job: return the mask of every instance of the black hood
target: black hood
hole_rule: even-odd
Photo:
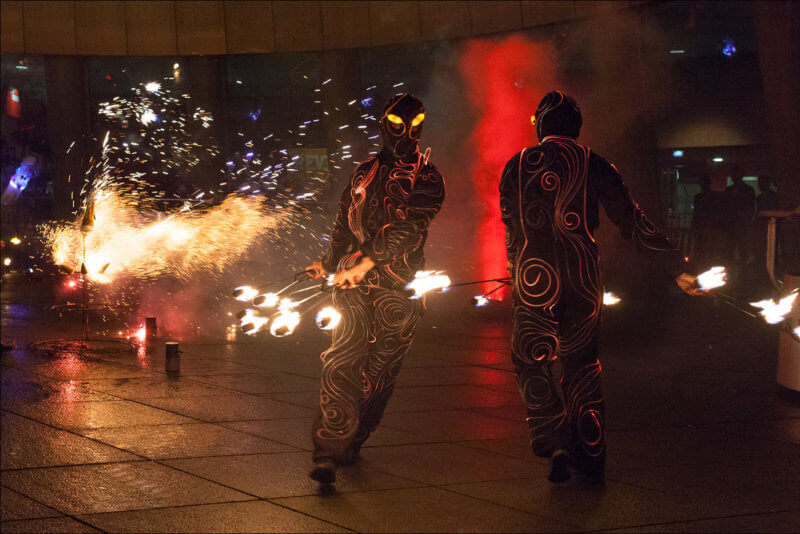
[[[542,141],[546,136],[557,135],[578,138],[582,124],[582,117],[576,101],[568,95],[560,91],[551,91],[544,96],[538,106],[534,116],[538,140]]]
[[[424,106],[420,100],[407,92],[394,97],[387,103],[381,121],[381,131],[385,148],[396,157],[401,158],[412,154],[418,151],[418,143],[424,120]]]

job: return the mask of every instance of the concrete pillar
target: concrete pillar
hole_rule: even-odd
[[[79,192],[84,182],[84,174],[87,164],[88,151],[91,144],[90,99],[87,77],[86,58],[79,56],[46,56],[45,63],[47,94],[47,116],[49,137],[55,163],[53,216],[58,218],[67,217],[80,206]],[[69,149],[74,140],[75,144]]]

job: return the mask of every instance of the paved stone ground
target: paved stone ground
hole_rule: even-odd
[[[2,532],[243,532],[266,531],[538,532],[543,531],[735,532],[800,530],[800,408],[795,400],[780,395],[774,384],[776,334],[766,326],[708,301],[673,295],[650,304],[629,299],[606,313],[602,336],[608,415],[608,482],[603,489],[569,483],[555,487],[545,480],[546,463],[530,454],[523,414],[508,360],[508,308],[503,305],[473,310],[455,293],[429,298],[429,312],[405,364],[382,425],[366,445],[360,465],[342,470],[334,495],[324,495],[305,477],[310,465],[310,431],[325,333],[305,329],[286,339],[182,341],[182,369],[178,379],[165,375],[162,342],[140,352],[105,343],[84,354],[66,347],[48,351],[25,347],[27,343],[76,334],[75,322],[53,320],[30,293],[5,281],[2,313],[3,341],[16,340],[20,348],[2,355]]]

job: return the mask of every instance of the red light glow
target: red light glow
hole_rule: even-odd
[[[515,36],[501,40],[470,41],[460,59],[460,70],[467,84],[469,100],[480,116],[472,135],[475,157],[472,170],[474,187],[483,210],[478,216],[478,245],[476,262],[480,265],[480,277],[487,279],[506,276],[505,228],[500,218],[498,183],[505,164],[516,152],[537,142],[535,128],[531,127],[530,117],[541,99],[548,91],[558,88],[553,50],[549,44],[531,42],[520,37]],[[504,288],[492,294],[490,298],[502,299],[508,289]],[[486,284],[482,289],[487,293],[493,284]]]

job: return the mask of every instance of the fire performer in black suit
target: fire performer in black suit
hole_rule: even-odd
[[[328,250],[323,258],[308,267],[315,277],[334,272],[333,302],[343,318],[334,330],[331,347],[322,354],[323,363],[319,410],[313,431],[315,466],[309,476],[323,484],[334,482],[336,467],[357,461],[360,448],[377,426],[392,392],[404,356],[411,345],[416,327],[424,310],[424,300],[410,298],[402,290],[424,266],[423,252],[429,224],[441,207],[445,194],[444,179],[417,147],[425,116],[423,104],[411,94],[400,94],[391,99],[386,106],[381,121],[383,150],[357,167],[340,200],[340,209],[332,230]]]
[[[533,116],[540,144],[523,150],[508,161],[500,180],[501,214],[507,229],[507,252],[513,283],[513,324],[512,357],[532,436],[531,446],[536,456],[550,457],[550,482],[564,482],[572,475],[595,483],[604,481],[605,449],[605,422],[597,339],[603,293],[599,275],[598,251],[592,234],[599,224],[599,203],[626,238],[655,260],[687,293],[695,294],[695,277],[686,274],[684,256],[661,234],[632,199],[615,167],[576,141],[583,121],[575,100],[558,90],[544,96]],[[560,360],[563,377],[555,376],[553,363]]]

